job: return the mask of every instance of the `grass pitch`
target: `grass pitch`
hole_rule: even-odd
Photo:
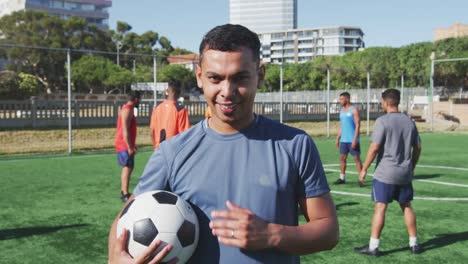
[[[17,157],[0,161],[1,180],[0,197],[2,208],[0,212],[0,263],[107,263],[107,237],[110,224],[122,206],[119,198],[119,169],[114,152],[90,155]],[[353,248],[367,244],[369,239],[373,204],[370,200],[370,178],[366,187],[359,189],[352,159],[348,160],[347,184],[338,186],[331,184],[338,176],[338,153],[333,140],[319,138],[315,140],[321,155],[333,193],[333,198],[338,210],[341,238],[337,247],[330,251],[301,257],[303,263],[464,263],[468,258],[468,198],[468,181],[465,149],[468,144],[468,135],[456,134],[422,134],[423,150],[414,185],[416,199],[413,203],[417,215],[419,240],[427,250],[423,254],[416,256],[410,255],[407,249],[408,237],[401,213],[397,204],[391,204],[388,209],[386,223],[381,239],[381,249],[384,255],[378,259],[359,255],[353,252]],[[151,153],[147,151],[137,155],[131,186],[134,187]],[[367,150],[369,139],[362,137],[362,158]],[[439,200],[442,198],[457,198],[462,200]]]

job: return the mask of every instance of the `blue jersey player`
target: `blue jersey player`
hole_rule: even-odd
[[[360,159],[360,122],[359,109],[350,103],[350,95],[347,91],[340,94],[340,104],[342,107],[340,113],[340,124],[336,140],[336,146],[340,151],[340,176],[334,184],[343,184],[347,181],[345,179],[348,153],[352,155],[356,164],[357,172],[360,173],[362,167],[362,163]],[[359,186],[362,186],[361,182]]]

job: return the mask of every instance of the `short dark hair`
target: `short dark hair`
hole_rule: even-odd
[[[390,106],[398,106],[400,102],[400,91],[392,88],[393,89],[388,89],[383,92],[382,95],[383,100],[387,102]]]
[[[141,98],[141,93],[138,91],[132,91],[134,90],[130,91],[127,95],[127,99],[128,101],[132,101],[137,98]]]
[[[204,51],[209,49],[213,50],[224,51],[239,51],[243,47],[250,49],[256,62],[260,63],[260,42],[257,34],[242,25],[225,24],[216,27],[212,29],[207,33],[206,33],[201,42],[199,47],[200,59],[200,65],[202,60]]]
[[[181,92],[181,83],[177,80],[169,80],[168,83],[168,88],[172,90],[176,96],[180,96]]]
[[[344,92],[340,94],[340,98],[342,96],[349,98],[347,99],[350,99],[350,93],[346,92]]]

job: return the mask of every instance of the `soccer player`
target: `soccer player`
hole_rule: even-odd
[[[139,91],[133,91],[129,93],[127,103],[123,105],[118,114],[115,142],[115,148],[117,155],[119,165],[122,166],[121,177],[121,190],[120,199],[125,203],[130,196],[128,189],[130,177],[134,167],[134,157],[137,153],[136,143],[137,129],[137,125],[133,110],[134,108],[138,108],[141,97]]]
[[[340,113],[340,124],[335,144],[340,151],[340,177],[335,182],[335,184],[343,184],[347,181],[345,180],[348,152],[352,155],[354,159],[358,173],[361,171],[362,165],[360,158],[360,122],[359,109],[350,103],[350,95],[347,91],[340,94],[340,104],[342,107]]]
[[[260,65],[260,43],[257,34],[240,25],[225,24],[214,28],[205,35],[200,45],[200,62],[196,69],[197,83],[202,89],[212,113],[211,117],[202,121],[190,129],[161,144],[151,157],[135,190],[134,195],[157,189],[171,190],[192,204],[199,220],[200,234],[198,245],[189,263],[282,263],[299,263],[299,255],[331,249],[337,244],[339,235],[337,216],[318,151],[311,137],[301,130],[286,126],[254,113],[253,106],[257,88],[262,86],[266,70]],[[128,257],[123,250],[126,239],[116,237],[116,218],[110,231],[109,240],[110,264]],[[307,221],[303,224],[298,225],[298,203]]]
[[[379,255],[379,245],[381,232],[384,226],[385,219],[385,215],[388,204],[395,200],[398,202],[404,215],[404,219],[409,235],[409,248],[411,253],[418,254],[423,250],[417,241],[416,230],[416,217],[411,204],[413,197],[413,192],[412,181],[415,168],[421,152],[421,141],[416,127],[413,121],[406,115],[399,112],[398,107],[400,100],[400,92],[395,89],[388,89],[382,95],[382,106],[386,114],[376,120],[375,127],[371,137],[371,143],[368,151],[367,156],[360,174],[360,182],[364,183],[368,168],[377,155],[377,163],[374,175],[372,191],[372,199],[375,203],[374,208],[374,213],[372,221],[371,234],[369,245],[364,247],[355,249],[358,253],[375,256]]]
[[[166,93],[167,98],[161,103],[154,108],[151,117],[150,125],[152,142],[155,150],[157,149],[160,143],[190,128],[190,126],[187,109],[176,101],[181,95],[180,83],[176,81],[169,81]]]

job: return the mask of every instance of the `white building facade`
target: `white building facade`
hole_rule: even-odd
[[[314,60],[318,56],[342,55],[348,52],[356,51],[365,47],[363,31],[357,27],[337,26],[335,27],[327,27],[304,29],[299,29],[261,33],[258,34],[262,44],[261,49],[261,57],[263,62],[276,64],[285,63],[301,63]]]
[[[231,24],[239,24],[245,26],[256,33],[288,30],[297,28],[297,0],[230,0],[229,10],[230,20],[229,20]]]
[[[89,24],[93,24],[103,29],[108,29],[109,9],[112,5],[112,0],[0,0],[0,17],[6,15],[10,14],[15,11],[26,10],[35,10],[48,12],[50,14],[65,19],[72,16],[85,18]]]

